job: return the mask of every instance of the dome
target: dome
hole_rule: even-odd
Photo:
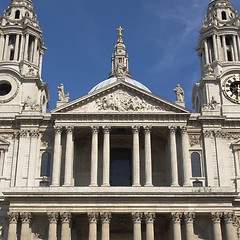
[[[107,86],[116,82],[120,80],[117,79],[117,77],[112,77],[108,79],[101,82],[94,87],[88,92],[91,93],[92,93]],[[145,86],[139,82],[130,78],[127,77],[123,80],[126,82],[143,90],[151,93],[151,91]]]

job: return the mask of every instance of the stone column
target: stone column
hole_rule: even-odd
[[[146,126],[144,127],[145,139],[145,177],[146,179],[145,186],[152,186],[152,164],[151,147],[151,126]]]
[[[52,177],[52,186],[60,186],[60,181],[61,163],[61,149],[62,151],[61,142],[61,137],[62,127],[60,126],[55,126],[55,133],[54,150],[53,162]]]
[[[234,214],[232,212],[228,212],[223,214],[223,218],[225,226],[226,238],[226,240],[235,240],[236,238],[236,236],[234,236],[233,223]]]
[[[10,182],[10,186],[13,187],[16,185],[16,180],[15,182],[16,176],[17,163],[18,157],[19,141],[19,132],[14,132],[13,135],[13,147],[14,151],[13,152],[12,163],[11,178]]]
[[[69,126],[65,129],[67,130],[66,145],[65,165],[65,169],[64,174],[65,172],[64,179],[64,186],[72,186],[73,184],[73,167],[74,149],[73,132],[73,126]]]
[[[208,47],[207,40],[204,40],[204,46],[205,54],[205,58],[206,64],[209,64],[209,56]]]
[[[55,212],[50,212],[52,213],[47,213],[49,222],[48,240],[57,240],[57,223],[59,215],[59,214]]]
[[[142,236],[141,227],[142,218],[143,214],[139,212],[134,212],[133,214],[132,212],[133,225],[134,225],[133,234],[134,236],[133,235],[133,240],[142,240]]]
[[[95,212],[90,212],[89,214],[88,212],[89,226],[89,240],[97,240],[97,223],[99,214]]]
[[[146,240],[154,240],[154,227],[155,213],[147,212],[149,213],[144,213],[145,220],[146,226]]]
[[[185,228],[186,230],[186,240],[190,240],[194,239],[194,231],[193,224],[195,217],[195,213],[189,212],[188,213],[184,213]]]
[[[240,59],[240,38],[238,34],[237,37],[236,35],[238,50],[237,48],[238,54],[238,59]]]
[[[98,168],[98,135],[99,127],[97,126],[93,126],[92,129],[92,139],[91,156],[91,179],[90,186],[97,186]]]
[[[21,230],[21,235],[20,239],[23,240],[29,240],[31,236],[30,225],[30,224],[32,217],[31,213],[27,212],[22,212],[24,213],[20,213],[20,218],[22,223]]]
[[[233,35],[233,41],[234,51],[235,61],[238,61],[239,60],[238,55],[237,39],[237,36]]]
[[[17,226],[19,215],[18,213],[14,212],[10,212],[8,213],[9,221],[8,237],[8,240],[17,240]]]
[[[24,48],[25,36],[23,35],[21,35],[21,41],[19,55],[19,60],[23,60],[24,58]]]
[[[28,55],[29,41],[29,34],[26,34],[25,39],[24,55],[24,60],[28,60]]]
[[[140,186],[140,158],[139,141],[139,132],[140,126],[134,126],[132,127],[133,139],[133,180],[132,185],[135,186]]]
[[[215,34],[212,36],[213,42],[213,48],[214,54],[214,58],[215,62],[217,60],[219,60],[218,57],[218,52],[217,41],[217,37]]]
[[[16,36],[15,48],[14,51],[14,60],[17,61],[18,60],[19,48],[19,44],[20,36],[18,33]]]
[[[177,155],[176,138],[176,128],[174,126],[170,126],[172,127],[169,127],[170,139],[170,147],[171,165],[171,186],[179,186],[178,179],[178,170]]]
[[[5,40],[5,42],[4,46],[5,44],[4,51],[4,55],[3,60],[10,60],[6,58],[8,57],[7,56],[9,48],[8,46],[9,44],[9,35],[6,35]]]
[[[222,214],[217,212],[215,212],[211,213],[211,214],[213,229],[213,240],[222,240],[221,225],[221,220]]]
[[[110,240],[110,227],[111,213],[103,212],[105,213],[102,213],[100,214],[102,226],[101,240]]]
[[[41,78],[42,72],[42,65],[43,59],[43,55],[42,51],[40,51],[39,62],[39,74]]]
[[[30,150],[30,158],[29,163],[28,176],[27,185],[30,186],[34,186],[35,184],[35,167],[37,156],[38,146],[39,132],[38,130],[34,130],[30,132],[31,139]]]
[[[175,212],[177,213],[171,213],[172,227],[172,232],[173,230],[172,237],[173,235],[173,240],[180,240],[182,239],[181,230],[181,219],[182,215],[183,214]]]
[[[224,61],[228,61],[227,52],[226,43],[226,39],[224,35],[222,36],[222,40],[224,55]]]
[[[34,46],[33,57],[33,63],[37,65],[38,63],[37,59],[38,60],[37,58],[38,54],[37,55],[38,45],[38,40],[39,39],[35,38]]]
[[[104,136],[103,145],[103,181],[102,186],[110,186],[110,129],[112,129],[108,126],[104,126],[103,129]]]
[[[71,213],[65,212],[61,213],[60,212],[61,226],[61,240],[66,240],[71,239],[71,230],[70,226],[71,218]]]
[[[2,33],[0,36],[0,46],[2,46],[0,49],[0,61],[3,60],[3,56],[4,44],[4,36]]]
[[[182,150],[183,168],[183,178],[184,186],[191,186],[190,180],[191,172],[191,165],[189,153],[189,141],[187,132],[187,128],[186,127],[182,127],[181,130],[181,134],[182,142],[181,140],[182,146]]]

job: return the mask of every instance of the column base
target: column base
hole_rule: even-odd
[[[177,183],[173,183],[172,182],[171,187],[178,187],[181,186]]]
[[[132,187],[141,187],[141,185],[139,184],[132,184]]]
[[[184,182],[183,187],[192,187],[191,183],[185,183]]]
[[[143,186],[146,187],[153,187],[153,184],[149,183],[147,183]]]
[[[98,187],[98,184],[94,183],[95,184],[90,184],[89,187]]]
[[[110,187],[110,184],[105,184],[105,183],[100,186],[102,187]]]

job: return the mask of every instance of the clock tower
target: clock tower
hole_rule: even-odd
[[[203,115],[211,115],[235,117],[240,117],[240,36],[240,19],[237,12],[229,0],[212,0],[209,5],[200,34],[199,41],[197,49],[201,65],[201,79],[199,83],[195,84],[193,91],[193,106],[197,112]]]
[[[43,82],[41,78],[42,66],[42,60],[44,52],[46,48],[44,44],[42,34],[33,5],[31,0],[12,0],[11,2],[5,11],[3,16],[0,20],[0,112],[1,116],[12,117],[18,114],[42,114],[46,112],[47,104],[49,101],[49,96],[47,84]]]

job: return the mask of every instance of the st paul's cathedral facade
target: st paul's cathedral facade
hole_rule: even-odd
[[[201,79],[193,86],[192,98],[195,114],[185,108],[183,90],[179,84],[175,89],[176,102],[172,102],[155,95],[141,83],[133,79],[129,69],[127,52],[123,40],[122,27],[118,27],[118,38],[112,58],[112,69],[107,79],[95,86],[88,94],[70,102],[63,85],[59,85],[57,107],[49,113],[47,107],[50,98],[48,86],[41,78],[43,57],[45,50],[42,33],[31,0],[12,0],[0,19],[0,239],[5,240],[177,240],[240,240],[240,43],[240,19],[230,0],[212,0],[209,4],[203,24],[200,30],[197,52],[200,60]]]

